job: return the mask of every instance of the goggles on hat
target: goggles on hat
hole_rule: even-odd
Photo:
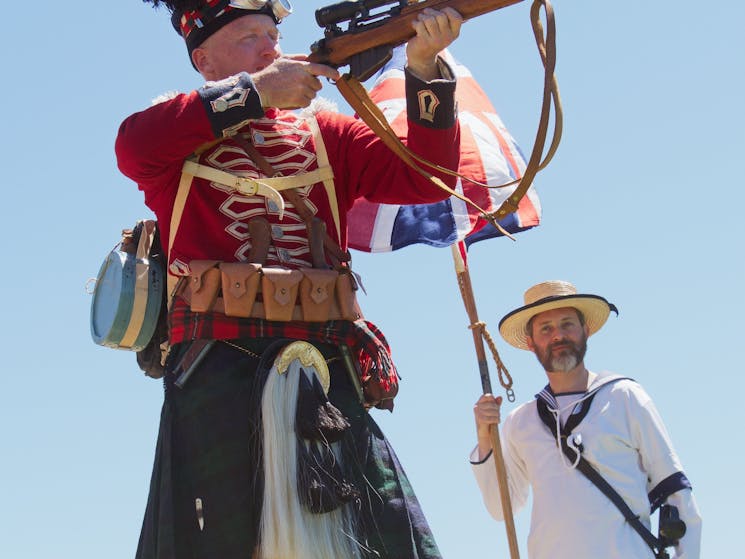
[[[292,6],[289,0],[207,0],[201,9],[188,11],[181,13],[175,12],[172,20],[176,29],[186,40],[190,50],[197,46],[202,41],[226,23],[233,20],[239,14],[238,10],[245,10],[253,12],[264,13],[271,16],[277,24],[292,13]]]
[[[230,0],[228,4],[234,8],[256,10],[260,10],[267,5],[270,7],[275,18],[280,21],[288,16],[292,13],[292,6],[289,0]]]

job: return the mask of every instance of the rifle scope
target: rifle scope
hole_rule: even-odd
[[[402,7],[408,4],[407,0],[346,0],[316,10],[315,15],[317,23],[320,27],[329,27],[345,21],[352,20],[355,16],[360,15],[364,17],[368,16],[370,10],[383,6],[391,4],[397,4]]]

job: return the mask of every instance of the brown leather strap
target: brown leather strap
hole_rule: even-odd
[[[490,186],[424,159],[407,148],[396,135],[380,110],[370,98],[367,92],[357,79],[347,74],[336,82],[337,88],[358,115],[381,139],[404,162],[437,186],[474,208],[503,234],[512,238],[496,221],[517,210],[519,202],[527,192],[537,172],[545,167],[554,155],[560,141],[563,119],[557,83],[554,73],[556,56],[555,39],[555,26],[553,10],[549,0],[534,0],[531,10],[531,17],[534,33],[545,71],[543,102],[539,126],[531,157],[520,180],[497,186]],[[447,175],[456,176],[471,183],[488,188],[502,188],[518,183],[517,188],[503,203],[498,210],[489,214],[468,197],[447,187],[442,181],[420,166],[420,164]],[[553,141],[544,160],[540,160],[544,148],[552,100],[554,105],[555,120]],[[545,41],[539,14],[541,5],[545,6],[548,31]]]
[[[318,226],[314,222],[315,217],[308,204],[307,200],[299,195],[296,189],[287,189],[280,193],[293,205],[308,229],[310,243],[319,232]],[[248,139],[241,135],[237,135],[233,138],[267,177],[281,176]],[[335,267],[342,262],[348,262],[351,258],[348,252],[343,250],[337,242],[329,236],[324,227],[320,234],[325,248]],[[321,267],[320,263],[323,258],[323,254],[319,255],[311,253],[314,260],[314,267]],[[311,243],[312,250],[315,243]]]
[[[534,0],[531,9],[531,21],[536,42],[544,68],[544,86],[542,106],[538,129],[531,156],[516,189],[502,204],[493,215],[498,219],[502,219],[511,213],[517,211],[519,202],[527,192],[537,172],[546,167],[555,154],[559,144],[563,127],[563,113],[559,93],[558,84],[554,73],[556,61],[555,24],[553,8],[549,0]],[[552,100],[555,114],[554,131],[552,143],[543,161],[541,160],[547,136]],[[540,18],[540,9],[543,4],[546,14],[547,32],[544,37],[543,27]]]
[[[366,90],[357,79],[349,74],[345,74],[336,82],[337,88],[357,114],[375,133],[401,160],[418,173],[426,178],[440,189],[457,198],[476,209],[483,217],[491,222],[503,235],[511,237],[507,231],[503,229],[491,215],[468,197],[448,187],[442,180],[423,168],[420,164],[428,166],[446,174],[462,176],[456,172],[430,162],[414,153],[405,146],[393,130],[380,109],[372,100]]]
[[[320,269],[329,268],[325,257],[324,240],[327,235],[325,223],[319,217],[312,217],[306,221],[306,226],[313,268]]]
[[[251,247],[248,258],[248,262],[263,265],[265,265],[271,243],[271,226],[266,218],[261,216],[257,216],[250,219],[247,225],[251,239]]]

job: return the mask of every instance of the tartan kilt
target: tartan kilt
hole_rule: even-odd
[[[173,366],[188,344],[182,344],[172,351],[164,378],[165,393],[148,500],[136,555],[136,559],[255,559],[263,494],[260,406],[263,373],[272,365],[273,356],[257,357],[277,339],[245,339],[230,341],[250,351],[253,355],[220,342],[216,343],[182,389],[174,386]],[[389,442],[359,401],[342,361],[332,346],[316,344],[329,361],[331,376],[330,401],[345,415],[351,426],[351,436],[346,436],[344,455],[352,458],[348,473],[362,495],[354,511],[364,558],[389,559],[441,559],[440,553],[410,483]],[[201,500],[203,521],[200,525],[196,508],[196,499]]]

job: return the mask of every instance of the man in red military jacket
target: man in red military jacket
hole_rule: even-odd
[[[170,292],[169,329],[170,353],[166,362],[164,407],[149,498],[137,558],[232,557],[347,557],[438,558],[439,552],[407,479],[390,446],[366,410],[373,405],[389,409],[398,382],[385,338],[372,324],[364,320],[354,298],[355,281],[346,251],[346,214],[357,198],[400,204],[436,202],[448,196],[399,160],[363,122],[334,112],[288,111],[308,106],[322,86],[318,78],[339,78],[336,69],[281,54],[277,25],[292,11],[286,0],[152,0],[169,6],[174,26],[185,40],[192,64],[207,82],[197,90],[174,96],[124,120],[115,145],[119,167],[145,193],[145,203],[156,213],[168,262]],[[436,55],[457,37],[462,19],[452,9],[427,11],[413,24],[416,34],[407,46],[406,84],[409,124],[405,142],[411,150],[444,167],[457,169],[459,139],[454,104],[455,77]],[[283,432],[270,400],[275,376],[290,379],[294,418]],[[281,366],[283,353],[294,339],[312,343],[314,376]],[[271,451],[278,439],[288,439],[286,450],[289,465],[277,466]],[[301,504],[280,505],[270,487],[279,487]]]

